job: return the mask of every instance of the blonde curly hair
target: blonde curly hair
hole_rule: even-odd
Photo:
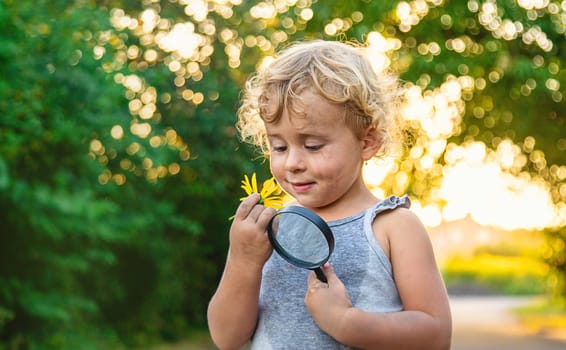
[[[355,134],[359,135],[369,127],[375,128],[382,145],[380,153],[384,152],[391,140],[390,134],[396,118],[395,107],[401,95],[397,78],[388,72],[375,73],[365,53],[365,47],[357,43],[315,40],[294,43],[278,53],[273,61],[248,79],[243,90],[242,103],[238,111],[238,119],[236,126],[240,133],[242,140],[258,146],[265,156],[269,156],[269,147],[264,122],[278,122],[286,108],[293,110],[293,102],[303,90],[312,89],[323,97],[334,103],[343,104],[345,121]],[[267,109],[268,102],[277,108]]]

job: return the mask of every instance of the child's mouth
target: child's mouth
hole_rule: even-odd
[[[304,193],[311,189],[314,185],[315,184],[311,182],[309,183],[292,183],[293,190],[297,193]]]

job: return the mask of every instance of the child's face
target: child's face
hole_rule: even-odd
[[[284,190],[292,196],[302,205],[312,209],[332,206],[339,203],[348,205],[350,200],[356,200],[356,193],[363,185],[361,170],[364,159],[364,141],[357,138],[343,120],[344,107],[330,102],[314,92],[308,90],[300,94],[294,108],[305,113],[298,114],[292,110],[286,110],[277,123],[265,123],[270,147],[270,164],[272,173]]]

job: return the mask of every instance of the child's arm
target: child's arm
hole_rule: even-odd
[[[239,349],[249,340],[255,330],[257,321],[259,292],[261,280],[262,267],[272,253],[272,249],[266,234],[266,228],[269,221],[275,214],[274,210],[257,204],[260,195],[253,194],[243,201],[236,212],[230,232],[230,247],[224,271],[219,285],[208,306],[208,323],[211,336],[216,345],[221,349]]]
[[[308,308],[317,324],[326,332],[340,342],[351,346],[368,349],[375,348],[410,349],[449,349],[451,340],[451,317],[447,294],[436,264],[431,244],[425,229],[416,216],[408,210],[400,208],[379,216],[378,235],[386,234],[396,284],[404,307],[403,311],[391,313],[369,313],[352,307],[346,289],[329,265],[324,267],[324,272],[328,279],[328,288],[318,282],[313,273],[309,278],[309,287],[305,300]]]

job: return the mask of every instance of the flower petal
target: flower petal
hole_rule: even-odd
[[[249,179],[247,175],[244,175],[244,180],[242,180],[242,184],[241,188],[244,190],[247,195],[249,195],[253,193],[253,189]]]
[[[266,198],[275,192],[279,187],[276,182],[274,178],[275,177],[272,177],[264,182],[262,188],[260,195],[264,198]]]
[[[271,178],[263,182],[261,192],[258,191],[258,186],[256,173],[255,172],[251,174],[251,178],[246,174],[244,174],[244,179],[240,182],[242,183],[241,187],[245,192],[247,196],[239,199],[242,201],[246,198],[253,193],[259,193],[260,197],[259,204],[263,204],[264,206],[276,209],[279,209],[283,207],[284,202],[283,198],[284,194],[273,176]]]
[[[253,193],[258,193],[258,188],[257,183],[256,174],[255,171],[252,175],[252,180],[251,182]]]
[[[276,209],[279,209],[283,207],[283,201],[277,196],[272,196],[274,197],[269,197],[264,199],[264,206]]]

